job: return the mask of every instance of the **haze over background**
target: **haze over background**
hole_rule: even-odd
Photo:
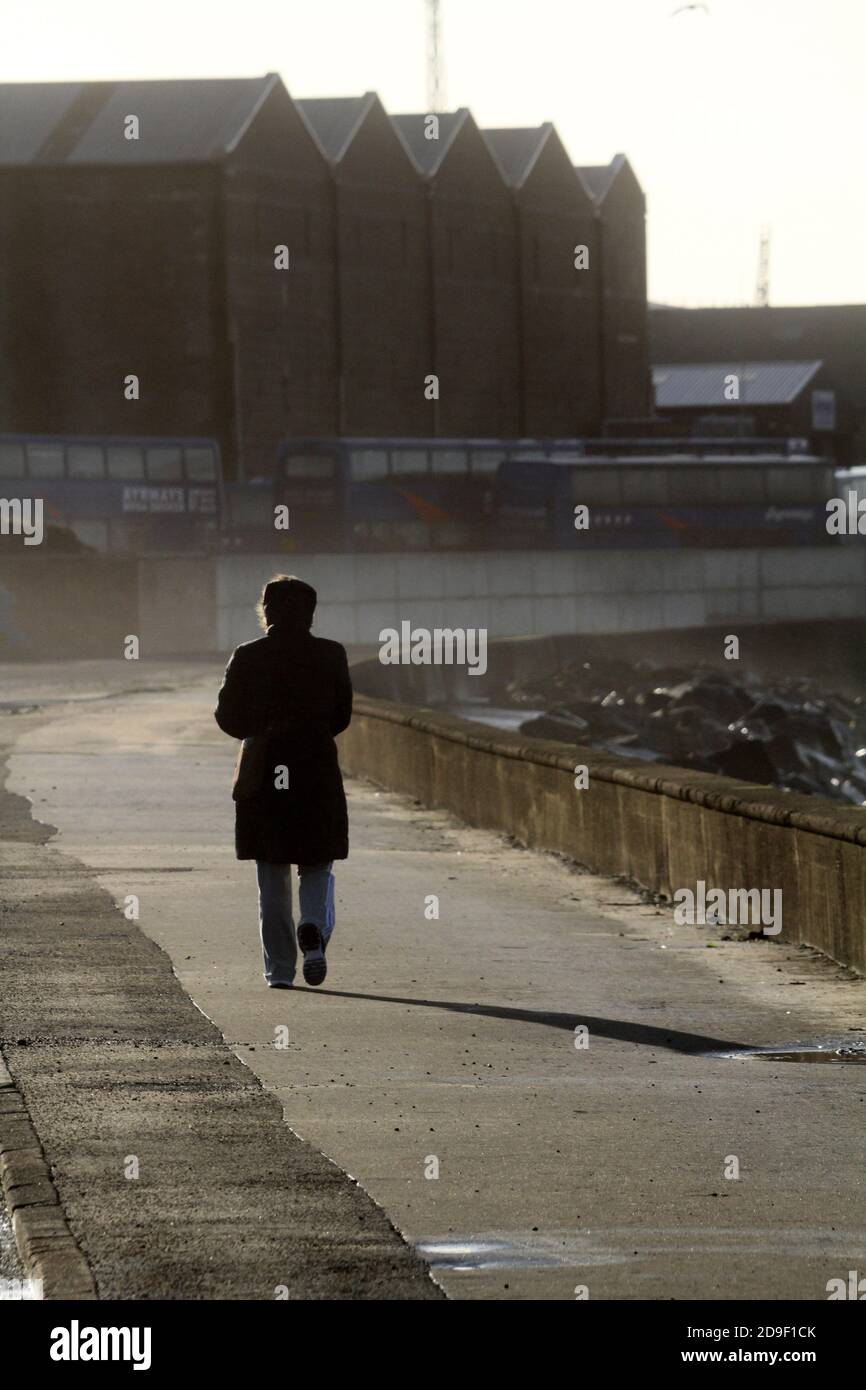
[[[649,299],[683,305],[745,303],[753,300],[761,224],[771,225],[771,304],[866,301],[866,182],[862,177],[866,103],[866,4],[856,0],[711,0],[709,17],[702,8],[672,16],[679,0],[442,0],[447,106],[469,105],[480,126],[555,124],[576,164],[606,163],[617,150],[627,153],[648,196]],[[252,0],[215,6],[208,0],[151,0],[139,7],[97,0],[1,0],[0,81],[30,81],[254,75],[277,70],[294,96],[350,95],[374,88],[391,113],[426,109],[424,0]]]

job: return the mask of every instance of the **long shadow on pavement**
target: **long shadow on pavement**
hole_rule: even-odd
[[[685,1032],[638,1023],[578,1014],[516,1008],[512,1007],[398,996],[384,996],[373,994],[296,986],[305,993],[439,1009],[457,1013],[537,1024],[571,1032],[576,1025],[585,1025],[592,1033],[611,1039],[667,1049],[687,1054],[748,1049],[750,1045],[698,1034]]]

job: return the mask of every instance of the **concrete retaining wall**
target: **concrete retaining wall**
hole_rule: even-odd
[[[28,626],[52,625],[51,654],[106,655],[116,652],[116,630],[138,633],[149,656],[225,653],[258,635],[254,607],[264,582],[275,573],[296,571],[320,591],[315,632],[344,643],[378,645],[379,632],[409,619],[414,626],[486,628],[489,637],[646,633],[727,624],[757,624],[866,617],[866,545],[823,548],[733,551],[515,552],[301,556],[283,553],[224,556],[166,556],[143,559],[19,554],[0,563],[0,637],[8,654],[26,653]]]
[[[486,627],[490,638],[561,633],[609,633],[653,631],[718,624],[861,617],[866,615],[866,546],[726,550],[601,550],[593,552],[494,552],[423,554],[323,555],[253,554],[221,557],[217,563],[217,643],[222,653],[257,635],[253,606],[264,582],[275,572],[296,572],[320,591],[316,633],[346,643],[377,643],[379,631],[408,619],[417,627]]]
[[[626,875],[671,899],[676,888],[694,888],[699,879],[712,888],[781,888],[784,940],[811,944],[838,961],[866,974],[866,814],[815,798],[801,797],[714,776],[645,764],[639,766],[600,752],[493,732],[483,726],[417,708],[359,696],[352,725],[339,739],[342,768],[435,806],[447,808],[471,824],[511,834],[528,846],[563,853],[603,875]],[[589,768],[589,788],[575,790],[573,768],[580,762]]]
[[[47,660],[69,658],[122,657],[125,635],[138,633],[138,572],[136,559],[70,554],[50,554],[22,547],[18,555],[0,558],[0,659],[34,659]]]
[[[138,635],[143,657],[195,656],[217,652],[216,562],[212,556],[157,556],[144,558],[82,554],[52,554],[20,547],[17,555],[0,558],[0,659],[36,659],[122,657],[126,635]]]
[[[183,656],[199,655],[217,650],[216,587],[216,565],[211,557],[147,557],[138,561],[139,615],[136,630],[140,637],[142,654],[146,656]]]

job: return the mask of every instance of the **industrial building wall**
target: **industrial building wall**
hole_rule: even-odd
[[[866,400],[866,305],[820,305],[808,306],[705,308],[684,309],[658,306],[651,308],[649,316],[653,362],[749,360],[822,360],[825,367],[849,396]]]
[[[328,165],[284,89],[275,88],[230,156],[208,164],[30,166],[0,171],[0,428],[21,431],[214,435],[221,446],[228,476],[271,472],[280,438],[308,434],[572,435],[597,433],[604,415],[635,417],[649,410],[643,194],[627,166],[615,177],[598,220],[557,136],[550,137],[515,202],[470,118],[435,176],[432,197],[379,104],[374,103],[335,171]],[[133,372],[140,380],[140,399],[126,400],[123,379]],[[575,269],[574,246],[589,246],[589,270]],[[289,247],[290,269],[274,268],[274,247]],[[440,401],[425,399],[425,377],[439,377]]]
[[[0,258],[15,271],[8,275],[3,303],[2,351],[7,382],[3,424],[6,429],[50,432],[166,434],[227,434],[223,384],[224,351],[215,289],[220,281],[215,234],[215,187],[210,171],[174,165],[135,168],[31,168],[4,174],[5,192]],[[139,400],[125,399],[124,380],[130,373],[139,377]]]
[[[520,432],[520,369],[516,233],[512,198],[475,124],[469,119],[458,132],[430,186],[435,317],[435,364],[441,387],[438,416],[439,435],[514,437]]]
[[[654,363],[765,360],[823,361],[823,368],[814,385],[835,390],[840,423],[844,423],[849,438],[833,441],[841,456],[858,463],[866,460],[866,305],[819,305],[803,306],[710,308],[652,308],[649,313],[651,359]]]
[[[524,434],[566,437],[599,432],[602,417],[599,322],[601,287],[601,265],[598,253],[598,227],[591,205],[557,136],[548,140],[525,184],[516,194],[519,213],[522,303],[523,429]],[[576,245],[588,246],[589,268],[575,268]]]
[[[286,436],[337,434],[337,363],[334,196],[331,172],[282,86],[274,91],[226,166],[224,182],[224,235],[227,294],[227,328],[234,358],[233,391],[237,401],[237,435],[246,476],[273,473],[279,441]],[[289,269],[276,268],[275,248],[287,246]]]
[[[600,219],[603,286],[603,332],[604,414],[609,419],[631,419],[647,416],[651,409],[646,282],[646,239],[644,194],[626,161],[601,203]]]
[[[425,185],[404,151],[383,109],[374,106],[337,169],[339,287],[343,392],[341,433],[361,435],[427,435],[434,431],[434,403],[425,399],[424,378],[433,372],[428,258],[429,254]]]

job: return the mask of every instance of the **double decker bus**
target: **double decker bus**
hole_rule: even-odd
[[[0,433],[0,497],[42,499],[44,524],[50,540],[52,528],[73,538],[72,543],[101,552],[195,551],[216,549],[219,538],[222,479],[219,447],[214,439],[189,437],[80,436]]]
[[[290,508],[292,549],[344,551],[465,549],[490,544],[488,523],[493,506],[497,469],[517,448],[546,449],[539,441],[456,438],[349,438],[285,440],[279,451],[275,500]]]

